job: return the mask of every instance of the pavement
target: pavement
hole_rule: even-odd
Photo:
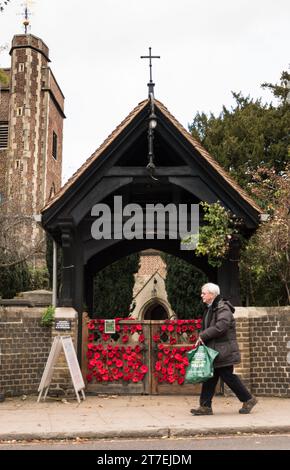
[[[71,439],[81,438],[94,439],[133,438],[175,438],[208,435],[222,435],[252,433],[264,433],[268,434],[281,433],[290,433],[290,398],[258,397],[259,401],[250,414],[246,415],[239,414],[240,402],[234,397],[215,397],[213,404],[214,416],[192,416],[189,410],[198,405],[198,396],[130,396],[102,395],[100,396],[88,396],[79,405],[75,398],[58,398],[47,397],[45,401],[37,402],[37,396],[26,396],[14,398],[7,398],[0,406],[0,440]]]

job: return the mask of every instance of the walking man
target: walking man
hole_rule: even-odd
[[[233,314],[235,309],[230,302],[222,299],[220,295],[220,289],[218,285],[212,283],[208,283],[202,286],[201,295],[203,301],[206,305],[207,309],[203,318],[202,329],[200,335],[201,340],[209,347],[219,352],[214,362],[214,376],[202,384],[202,389],[200,397],[200,406],[196,409],[191,409],[192,415],[212,415],[212,401],[219,377],[227,384],[237,397],[243,404],[238,413],[248,414],[257,403],[257,399],[249,392],[238,376],[233,373],[234,365],[240,362],[240,354],[236,336],[236,328]]]

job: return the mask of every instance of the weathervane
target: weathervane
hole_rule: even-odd
[[[20,5],[24,7],[24,11],[22,14],[24,19],[23,20],[24,31],[26,35],[27,34],[29,29],[30,29],[30,16],[32,15],[31,10],[31,8],[34,3],[34,1],[30,0],[26,0],[25,2]]]
[[[151,93],[152,93],[154,97],[154,88],[155,84],[152,79],[152,59],[160,59],[160,56],[152,56],[151,53],[151,47],[149,47],[149,55],[147,56],[140,56],[141,59],[149,59],[150,78],[148,85],[149,93],[149,98]]]

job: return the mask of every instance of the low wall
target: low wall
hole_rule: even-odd
[[[0,392],[5,394],[5,396],[15,396],[27,394],[37,394],[37,392],[54,336],[58,334],[66,335],[70,334],[75,342],[77,335],[76,333],[77,329],[76,312],[72,309],[56,309],[55,319],[65,320],[69,319],[71,322],[71,331],[65,332],[55,330],[54,325],[51,327],[45,327],[41,326],[41,318],[46,307],[32,307],[17,305],[7,305],[9,301],[5,301],[5,305],[0,305]],[[50,390],[63,392],[72,389],[72,384],[63,353],[62,353],[54,369]]]
[[[242,363],[234,369],[242,377],[244,381],[255,395],[266,396],[271,396],[290,397],[290,307],[264,307],[258,308],[252,307],[244,308],[240,307],[236,309],[235,317],[237,324],[237,335],[242,357]]]
[[[40,323],[45,307],[10,305],[0,305],[0,392],[8,396],[36,393],[41,379],[54,336],[59,335],[71,335],[76,349],[77,327],[77,315],[74,309],[68,308],[62,308],[56,309],[56,319],[70,321],[71,325],[70,331],[56,331],[53,324],[52,328],[42,327]],[[244,308],[240,307],[236,309],[237,334],[242,356],[242,363],[234,368],[254,394],[262,396],[271,396],[290,397],[290,307],[264,308]],[[72,391],[72,385],[65,359],[62,353],[54,370],[50,391],[62,394]],[[83,361],[85,361],[86,343],[86,332],[84,332],[83,341]],[[230,393],[226,387],[225,394]]]
[[[40,325],[40,322],[44,309],[40,307],[0,306],[0,391],[7,396],[19,395],[33,393],[37,391],[44,368],[51,346],[51,328],[45,328]]]

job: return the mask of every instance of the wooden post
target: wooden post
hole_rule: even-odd
[[[241,306],[240,287],[239,262],[240,258],[240,243],[237,238],[233,238],[231,242],[230,247],[229,255],[220,268],[218,268],[218,283],[220,287],[222,296],[233,303],[233,305],[237,306]]]

